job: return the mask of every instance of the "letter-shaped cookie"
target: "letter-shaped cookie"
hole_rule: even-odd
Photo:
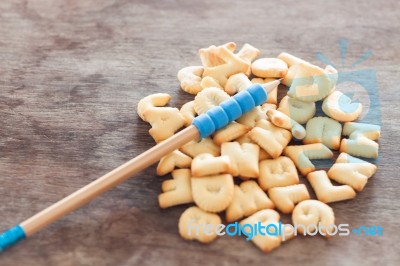
[[[298,67],[299,64],[307,61],[305,61],[297,57],[292,55],[285,52],[283,52],[277,56],[279,57],[278,58],[286,62],[289,68],[287,72],[282,81],[282,85],[283,84],[286,86],[290,87],[293,80],[296,74]]]
[[[223,156],[215,157],[212,155],[207,153],[203,153],[196,156],[193,160],[191,166],[191,172],[193,177],[197,177],[227,173],[231,173],[231,162],[228,156]]]
[[[216,234],[217,226],[222,223],[221,218],[216,214],[206,212],[197,207],[193,206],[185,210],[180,217],[178,226],[181,237],[187,240],[196,240],[203,243],[209,243],[215,239],[218,235]],[[208,224],[208,229],[204,227]]]
[[[261,188],[260,188],[255,181],[245,181],[239,186],[235,185],[234,190],[234,194],[232,202],[226,210],[226,222],[232,222],[247,216],[251,215],[256,212],[263,209],[270,209],[274,208],[274,204],[272,202]]]
[[[306,62],[304,60],[290,54],[285,52],[283,52],[279,54],[277,58],[278,58],[285,62],[288,66],[289,67],[294,66],[292,65],[297,65],[301,63]]]
[[[277,110],[285,114],[300,124],[304,124],[305,123],[315,115],[316,111],[316,107],[315,102],[303,102],[299,100],[292,98],[288,96],[284,96],[286,97],[283,97],[279,104],[279,108]]]
[[[288,70],[288,67],[286,63],[282,60],[278,58],[260,58],[253,62],[251,66],[252,72],[255,76],[263,78],[283,78],[286,74]]]
[[[221,145],[221,154],[230,158],[232,169],[232,175],[237,176],[239,175],[243,177],[250,178],[255,178],[259,176],[259,166],[258,168],[259,151],[260,149],[258,145],[250,143],[246,143],[240,144],[237,142],[226,142]]]
[[[334,186],[329,179],[325,171],[322,170],[318,171],[312,172],[307,175],[307,179],[310,183],[318,199],[319,200],[325,203],[335,202],[344,200],[353,199],[356,195],[355,191],[353,190],[351,186],[345,185],[338,186]]]
[[[186,103],[181,107],[180,111],[183,116],[185,120],[185,126],[187,126],[191,125],[192,121],[195,117],[197,115],[194,109],[194,101],[190,101]]]
[[[342,127],[340,123],[334,120],[327,117],[314,117],[307,122],[306,129],[306,136],[303,140],[303,144],[322,143],[331,149],[338,150],[340,146]]]
[[[273,158],[276,158],[280,156],[283,150],[291,140],[291,134],[288,130],[277,127],[269,121],[265,120],[259,120],[254,128],[248,133],[251,140],[258,144],[262,148]]]
[[[193,199],[197,206],[206,211],[211,212],[220,212],[226,209],[230,204],[233,198],[234,190],[234,186],[233,177],[229,174],[220,175],[203,177],[192,177],[191,179],[192,193]]]
[[[365,137],[371,140],[376,140],[380,137],[381,129],[379,125],[368,124],[364,123],[349,122],[345,123],[344,122],[343,131],[343,135],[347,136],[351,139],[355,139],[359,137]]]
[[[314,144],[303,145],[293,146],[289,146],[285,148],[283,154],[287,156],[293,160],[300,173],[305,176],[316,169],[310,160],[317,159],[325,159],[332,158],[333,154],[331,150],[324,145],[319,143]]]
[[[188,168],[190,167],[192,162],[192,158],[183,153],[178,150],[176,150],[171,153],[163,157],[160,161],[157,167],[157,175],[162,176],[167,174],[171,172],[176,168],[174,167],[183,168]]]
[[[207,48],[203,48],[199,49],[199,55],[203,66],[206,67],[212,67],[224,64],[226,62],[220,56],[220,51],[221,47],[225,47],[227,49],[232,52],[236,49],[236,44],[233,42],[229,42],[219,46],[212,45]]]
[[[283,213],[291,213],[295,205],[299,202],[306,200],[310,198],[310,196],[306,187],[303,183],[294,185],[283,187],[275,187],[268,190],[268,194],[270,198],[273,202],[278,210],[279,210]]]
[[[218,81],[211,77],[206,77],[202,78],[202,79],[200,84],[203,89],[211,87],[216,87],[222,90],[224,89],[218,82]]]
[[[285,114],[279,111],[275,110],[267,110],[267,115],[269,119],[275,126],[283,128],[291,131],[293,136],[297,139],[299,140],[303,139],[306,135],[306,131],[303,126],[302,126]]]
[[[179,169],[173,171],[172,174],[173,179],[163,181],[162,186],[162,191],[165,193],[161,193],[158,197],[159,204],[160,208],[166,208],[177,205],[189,203],[193,202],[193,199],[191,189],[191,178],[189,169]]]
[[[362,104],[357,102],[352,102],[350,98],[341,92],[339,91],[334,91],[323,100],[322,109],[325,114],[334,119],[341,122],[348,122],[356,120],[360,116],[362,112]]]
[[[270,159],[272,158],[264,149],[260,148],[261,147],[249,138],[249,133],[246,134],[235,140],[240,143],[238,144],[249,143],[254,144],[258,146],[260,149],[259,154],[259,161],[266,159]]]
[[[211,138],[204,138],[199,141],[200,142],[193,141],[189,142],[181,147],[180,150],[181,151],[186,154],[193,158],[200,154],[205,153],[211,154],[211,155],[215,156],[219,156],[220,154],[220,147],[215,144]]]
[[[259,162],[260,174],[259,179],[258,179],[260,186],[263,190],[267,190],[274,187],[281,187],[293,185],[299,183],[299,179],[297,171],[295,166],[292,160],[287,157],[282,156],[275,159],[267,159]]]
[[[194,102],[194,109],[198,115],[205,113],[210,109],[214,107],[219,105],[224,101],[230,98],[230,97],[227,93],[220,89],[215,87],[210,87],[203,90],[199,93],[196,96]]]
[[[236,93],[246,89],[250,86],[252,85],[252,83],[247,76],[243,73],[238,73],[229,77],[225,85],[225,89],[224,89],[229,95],[233,95],[236,94]]]
[[[256,124],[256,122],[267,117],[266,115],[266,111],[265,113],[260,106],[257,106],[248,112],[243,115],[238,119],[236,121],[241,124],[250,127],[250,129],[254,127]]]
[[[362,191],[367,183],[370,177],[375,174],[377,168],[375,165],[368,162],[351,156],[345,153],[341,153],[333,166],[329,169],[328,174],[329,178],[341,184],[345,184],[350,186],[357,191]]]
[[[368,124],[351,122],[346,122],[343,127],[343,135],[351,137],[348,139],[343,139],[341,143],[340,150],[341,152],[345,152],[352,155],[357,156],[369,158],[377,158],[379,154],[379,144],[373,140],[380,138],[380,127],[377,125]]]
[[[222,143],[231,141],[240,137],[248,132],[251,128],[252,127],[248,126],[236,122],[232,122],[228,124],[228,125],[214,133],[213,140],[217,145],[221,145]]]
[[[241,72],[246,73],[250,64],[231,52],[225,47],[217,47],[217,51],[218,57],[222,59],[225,63],[217,66],[211,67],[205,67],[203,74],[203,77],[209,76],[213,78],[218,81],[221,86],[225,87],[227,80],[231,75],[236,74]]]
[[[251,66],[250,66],[252,61],[259,56],[260,52],[259,49],[256,48],[251,45],[246,43],[247,44],[244,44],[237,54],[238,57],[242,59],[250,65],[245,73],[248,77],[249,76],[251,75]]]
[[[142,120],[146,121],[144,117],[144,114],[146,110],[151,109],[155,109],[155,107],[159,107],[164,106],[170,101],[171,97],[169,94],[163,93],[155,93],[157,94],[152,94],[145,97],[140,100],[137,107],[137,112],[139,116]]]
[[[240,224],[248,236],[254,235],[251,240],[262,252],[267,253],[280,246],[281,242],[281,236],[273,229],[278,228],[279,224],[278,224],[280,217],[279,213],[274,210],[266,209],[257,212],[245,219],[240,222]],[[260,224],[264,226],[263,235],[255,232],[254,225]],[[266,232],[267,228],[270,229]],[[275,226],[269,226],[273,224]]]
[[[328,225],[334,225],[335,218],[334,217],[334,213],[331,207],[324,203],[317,200],[306,200],[299,203],[294,209],[292,215],[292,221],[294,225],[299,233],[304,235],[306,234],[305,229],[309,232],[317,234],[317,230],[316,226],[320,225],[320,233],[328,238],[331,236],[334,227]]]
[[[288,96],[295,98],[301,101],[308,102],[315,102],[320,100],[324,98],[334,90],[338,76],[337,73],[328,73],[324,70],[316,66],[309,63],[303,62],[298,65],[295,77],[292,82],[288,92]]]
[[[183,68],[178,72],[177,77],[180,82],[180,83],[182,90],[188,93],[196,95],[199,92],[203,89],[201,86],[202,76],[204,69],[202,66],[191,66]]]
[[[183,127],[185,123],[185,119],[184,118],[177,108],[165,107],[155,107],[157,108],[148,109],[144,112],[143,117],[144,115],[144,120],[150,123],[152,127],[149,131],[149,133],[157,143],[158,142],[162,141],[174,135],[176,131]]]

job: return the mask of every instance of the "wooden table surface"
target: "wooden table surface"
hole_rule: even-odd
[[[370,69],[376,72],[379,100],[381,116],[382,136],[379,142],[381,155],[378,172],[369,182],[364,191],[351,201],[332,204],[338,222],[353,225],[379,225],[384,228],[384,237],[361,236],[337,237],[327,240],[320,237],[298,237],[269,254],[264,254],[242,238],[222,237],[210,245],[184,241],[178,236],[177,221],[185,206],[162,210],[158,209],[157,198],[163,178],[155,176],[155,167],[150,168],[26,241],[0,255],[0,265],[232,265],[239,264],[300,265],[400,265],[398,244],[400,240],[399,165],[399,136],[400,66],[399,1],[214,1],[148,1],[77,1],[22,1],[2,0],[0,6],[0,228],[5,229],[20,222],[152,146],[153,142],[147,132],[150,127],[138,118],[135,109],[139,99],[150,93],[165,92],[172,94],[172,106],[179,106],[193,97],[180,90],[176,75],[179,68],[200,63],[197,52],[199,48],[234,40],[240,46],[247,42],[259,48],[265,56],[274,57],[283,50],[322,66],[316,56],[318,52],[324,54],[342,71]],[[342,38],[348,41],[345,67],[341,66],[339,42]],[[349,67],[369,48],[373,56],[353,67]]]

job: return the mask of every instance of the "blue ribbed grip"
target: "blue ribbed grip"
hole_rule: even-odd
[[[0,235],[0,252],[4,251],[6,249],[11,246],[15,244],[26,237],[25,233],[23,229],[20,225],[18,225],[16,226],[11,228],[6,231]]]
[[[218,106],[211,109],[205,113],[193,119],[192,123],[199,131],[202,138],[208,137],[217,130],[227,125],[231,122],[237,119],[245,113],[251,110],[255,107],[263,103],[267,100],[267,93],[261,85],[257,84],[252,84],[249,88],[238,93],[229,99],[223,102]]]

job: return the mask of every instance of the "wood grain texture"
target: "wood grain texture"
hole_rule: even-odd
[[[158,208],[157,199],[162,179],[155,176],[155,167],[150,168],[38,234],[0,255],[0,265],[200,265],[278,264],[293,265],[400,265],[400,257],[397,246],[400,240],[399,227],[399,156],[400,46],[398,1],[261,1],[98,1],[19,1],[3,0],[0,6],[0,230],[20,222],[152,146],[153,142],[146,132],[149,128],[134,112],[139,99],[150,93],[167,92],[173,96],[171,106],[179,106],[193,97],[179,90],[176,74],[181,67],[199,64],[197,49],[234,40],[239,46],[247,42],[259,48],[265,56],[275,56],[282,51],[287,51],[318,64],[315,54],[320,51],[340,66],[339,38],[349,39],[347,62],[354,62],[366,49],[371,49],[373,56],[359,65],[357,69],[374,69],[377,74],[382,120],[383,135],[379,142],[382,156],[377,174],[370,180],[365,190],[352,201],[332,204],[338,223],[348,223],[354,226],[377,225],[384,227],[384,237],[335,237],[328,241],[319,237],[298,237],[266,256],[243,239],[224,237],[209,245],[183,241],[178,235],[177,221],[185,206],[164,210]]]

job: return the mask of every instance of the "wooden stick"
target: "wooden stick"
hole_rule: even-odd
[[[198,116],[192,121],[192,125],[178,133],[110,172],[42,211],[23,222],[7,230],[0,235],[0,252],[13,245],[25,237],[29,237],[43,228],[89,202],[101,194],[109,190],[133,175],[155,163],[167,154],[177,149],[191,140],[201,137],[204,138],[209,136],[217,130],[227,125],[255,107],[263,103],[267,100],[267,93],[273,88],[279,85],[280,81],[277,80],[261,85],[256,84],[252,85],[246,90],[241,91],[231,98],[225,101],[219,106],[213,108],[206,113]]]
[[[168,139],[160,143],[129,161],[68,196],[52,205],[23,222],[19,225],[24,229],[27,238],[48,225],[60,219],[66,215],[91,201],[101,194],[109,190],[144,169],[159,161],[162,157],[179,148],[186,143],[199,137],[199,133],[196,127],[191,125]]]

